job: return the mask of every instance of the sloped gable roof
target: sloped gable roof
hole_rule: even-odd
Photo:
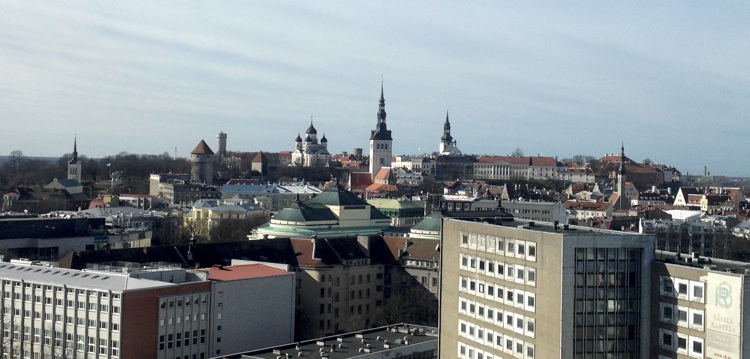
[[[410,259],[438,260],[440,257],[440,253],[438,249],[439,240],[433,239],[428,239],[414,238],[409,240],[413,242],[407,247],[405,255]]]
[[[350,187],[352,191],[357,190],[365,190],[369,185],[373,184],[371,176],[369,172],[351,172]]]

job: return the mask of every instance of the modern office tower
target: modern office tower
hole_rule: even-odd
[[[441,249],[441,277],[440,357],[482,359],[509,358],[648,358],[650,346],[650,269],[654,255],[654,236],[572,226],[514,220],[491,223],[444,218]]]

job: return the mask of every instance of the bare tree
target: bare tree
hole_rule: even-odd
[[[523,157],[524,155],[523,151],[519,148],[516,148],[511,154],[511,156],[516,157]]]

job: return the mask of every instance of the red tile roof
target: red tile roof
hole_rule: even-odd
[[[377,180],[382,180],[387,181],[389,178],[391,173],[391,169],[386,167],[384,167],[379,169],[375,176],[376,181]]]
[[[376,184],[372,184],[364,189],[368,192],[396,192],[399,190],[398,189],[397,185],[384,184],[380,184],[374,183]]]
[[[206,143],[204,140],[201,140],[196,147],[192,150],[191,154],[214,154],[214,153]]]
[[[351,187],[350,187],[352,191],[359,190],[364,190],[373,183],[369,172],[352,172],[350,181]]]
[[[313,258],[315,246],[313,240],[307,239],[297,239],[291,238],[290,242],[294,250],[296,256],[297,262],[299,266],[312,267],[316,266],[321,263],[321,259],[317,258]]]
[[[409,238],[403,237],[387,236],[383,236],[383,239],[392,255],[397,261],[400,256],[401,252],[402,251],[407,249]]]
[[[208,280],[224,281],[244,279],[266,277],[280,275],[284,275],[290,272],[276,268],[261,264],[248,264],[244,265],[240,265],[220,267],[215,267],[209,268]]]

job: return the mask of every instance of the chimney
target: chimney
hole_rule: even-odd
[[[364,248],[368,255],[369,255],[370,246],[370,242],[371,238],[369,236],[359,235],[357,237],[357,242]]]

